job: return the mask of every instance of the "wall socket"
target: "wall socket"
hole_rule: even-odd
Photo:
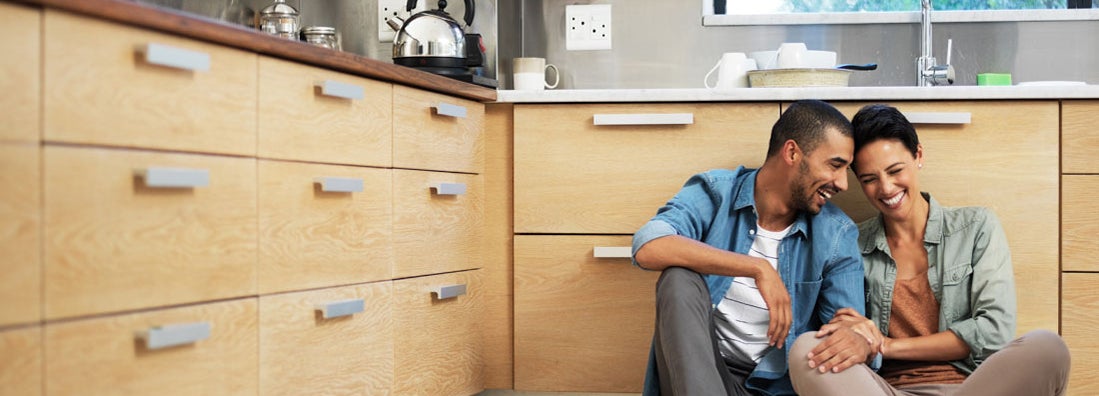
[[[565,14],[566,24],[566,50],[612,50],[612,26],[611,22],[612,8],[611,4],[594,4],[592,5],[567,5]]]
[[[397,16],[402,20],[406,20],[413,14],[424,10],[427,8],[422,4],[429,0],[422,0],[417,2],[417,8],[410,12],[406,11],[407,0],[378,0],[378,8],[377,21],[379,41],[392,43],[395,37],[396,32],[389,27],[385,20]]]

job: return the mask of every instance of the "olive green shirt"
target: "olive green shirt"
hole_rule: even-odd
[[[1014,338],[1016,317],[1016,298],[1011,260],[1006,238],[998,219],[992,211],[981,207],[943,208],[927,193],[921,193],[930,206],[924,238],[924,244],[928,258],[928,276],[933,294],[940,304],[939,331],[951,330],[970,347],[970,357],[950,363],[970,374],[986,358],[1003,347]],[[888,335],[893,293],[897,270],[887,242],[880,214],[859,224],[859,244],[865,268],[867,313],[883,334]]]

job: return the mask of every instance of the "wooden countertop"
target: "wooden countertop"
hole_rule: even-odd
[[[467,83],[410,68],[372,59],[346,52],[335,51],[302,42],[288,40],[268,35],[256,30],[170,9],[123,0],[13,0],[17,2],[64,10],[126,24],[170,33],[334,70],[484,102],[496,101],[496,90]]]

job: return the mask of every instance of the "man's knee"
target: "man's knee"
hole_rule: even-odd
[[[709,303],[709,295],[707,286],[704,280],[700,274],[692,270],[680,267],[670,267],[662,271],[656,287],[656,298],[659,306],[665,306],[669,304],[680,304],[690,301],[700,299],[707,304]]]

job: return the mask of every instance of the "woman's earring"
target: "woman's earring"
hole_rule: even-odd
[[[918,164],[918,168],[921,168],[922,170],[922,163],[920,164]]]

